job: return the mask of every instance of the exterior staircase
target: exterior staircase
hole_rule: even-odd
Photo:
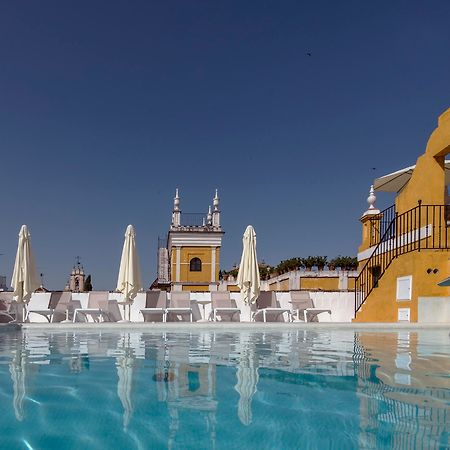
[[[448,250],[450,246],[450,234],[449,230],[450,220],[450,205],[424,205],[419,201],[417,206],[401,214],[397,214],[393,206],[382,212],[384,218],[380,223],[378,243],[374,242],[373,251],[358,275],[355,285],[355,317],[389,267],[393,260],[406,253],[430,250]]]

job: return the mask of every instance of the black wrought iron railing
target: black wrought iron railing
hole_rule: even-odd
[[[194,227],[200,227],[206,225],[206,218],[205,214],[199,213],[181,213],[181,226]]]
[[[417,206],[401,214],[396,213],[390,223],[385,227],[384,232],[380,237],[378,243],[357,277],[355,285],[355,315],[372,291],[378,286],[378,282],[394,259],[403,254],[411,252],[431,249],[436,250],[450,249],[450,235],[449,231],[450,219],[450,205],[424,205],[419,202]]]
[[[388,235],[386,235],[386,231],[389,227],[391,234],[395,234],[395,228],[390,226],[395,217],[396,212],[394,204],[379,213],[378,217],[370,219],[371,223],[371,228],[372,232],[370,236],[370,245],[376,245],[379,241],[380,237],[385,236],[383,237],[388,238]]]

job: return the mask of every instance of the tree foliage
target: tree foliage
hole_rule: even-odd
[[[91,275],[89,274],[86,279],[84,285],[84,290],[85,292],[89,292],[92,291],[93,287],[92,286]]]
[[[358,266],[358,262],[356,257],[344,256],[340,255],[330,260],[325,256],[294,257],[281,261],[277,266],[272,266],[260,262],[259,267],[261,279],[266,280],[273,276],[281,275],[285,273],[304,269],[309,270],[316,268],[320,271],[326,267],[330,270],[340,269],[341,270],[356,270]],[[236,278],[238,273],[238,268],[235,267],[229,271],[221,270],[222,276]]]

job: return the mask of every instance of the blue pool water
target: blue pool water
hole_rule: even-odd
[[[283,332],[183,332],[151,333],[134,331],[72,332],[30,330],[0,333],[0,449],[11,449],[229,449],[450,449],[450,338],[447,330],[428,330],[389,332],[367,332],[327,329],[316,331],[291,330]]]

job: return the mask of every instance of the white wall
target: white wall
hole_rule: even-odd
[[[33,293],[28,304],[28,309],[33,310],[43,310],[48,308],[51,294],[50,292],[46,293]],[[82,308],[87,308],[88,306],[89,293],[72,293],[72,299],[80,301]],[[35,323],[48,323],[47,319],[43,316],[39,314],[34,313],[30,313],[29,318],[30,322]],[[119,301],[123,299],[123,295],[119,293],[109,293],[109,299],[116,299]],[[124,308],[120,307],[121,312],[123,316],[123,309]],[[144,306],[145,304],[145,293],[144,296]]]
[[[331,316],[325,313],[318,315],[319,322],[350,322],[354,315],[354,292],[310,292],[315,308],[332,310]],[[421,299],[419,299],[419,321],[449,321],[450,308],[448,297],[447,303],[443,302],[446,298],[433,298],[431,303],[429,298],[422,311],[422,320],[420,311]],[[130,317],[132,322],[143,322],[143,317],[139,310],[145,307],[146,293],[138,293],[130,309]],[[48,308],[51,293],[34,293],[29,303],[30,309],[44,309]],[[250,322],[250,307],[244,304],[240,293],[231,293],[231,298],[236,302],[236,306],[241,310],[240,321]],[[211,303],[206,304],[204,311],[202,305],[198,305],[192,302],[193,316],[194,322],[203,318],[208,319],[211,312]],[[275,292],[281,308],[291,309],[289,292]],[[80,301],[82,308],[88,308],[88,293],[72,293],[72,299]],[[210,300],[212,295],[208,292],[191,292],[191,300]],[[48,322],[43,316],[36,314],[30,314],[30,322]],[[123,301],[123,294],[113,292],[109,294],[109,300]],[[436,307],[439,312],[437,316],[442,316],[443,304],[447,305],[447,320],[437,320]],[[125,312],[128,319],[128,305]],[[123,307],[119,306],[123,316]],[[426,320],[427,317],[434,320]],[[170,302],[170,292],[168,296]]]
[[[331,316],[326,314],[322,314],[318,317],[319,321],[346,322],[351,322],[354,317],[355,297],[355,292],[311,292],[311,295],[315,308],[331,309]],[[327,315],[329,320],[325,320]]]
[[[450,323],[450,297],[418,297],[418,323]]]
[[[331,310],[331,315],[327,313],[322,313],[317,316],[319,322],[350,322],[354,317],[354,292],[310,292],[311,297],[315,308]],[[277,292],[276,295],[281,307],[286,308],[291,308],[289,292]]]

